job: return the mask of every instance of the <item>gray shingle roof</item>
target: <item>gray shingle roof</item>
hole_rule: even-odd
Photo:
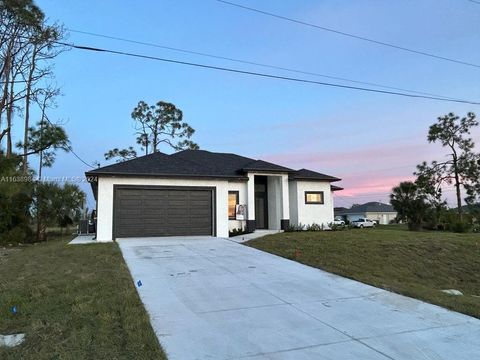
[[[386,204],[378,202],[369,202],[367,203],[358,205],[354,205],[349,209],[335,210],[335,215],[345,214],[373,212],[395,212],[394,208],[390,204]]]
[[[332,182],[336,181],[340,181],[341,179],[328,175],[320,173],[306,169],[301,169],[299,170],[294,172],[290,174],[290,178],[296,180],[323,180]]]
[[[242,169],[242,170],[247,171],[268,171],[281,172],[285,172],[289,173],[294,171],[295,170],[278,165],[261,160],[255,160],[245,165]]]
[[[201,150],[185,150],[170,155],[158,152],[154,153],[131,160],[102,167],[88,172],[87,175],[112,175],[190,177],[233,178],[242,179],[246,179],[246,172],[250,171],[269,172],[277,172],[288,173],[291,178],[298,179],[337,181],[341,179],[304,169],[297,171],[278,165],[261,160],[257,160],[229,153],[218,153]]]

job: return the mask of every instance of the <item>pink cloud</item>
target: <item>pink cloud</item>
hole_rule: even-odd
[[[339,152],[332,151],[328,152],[323,152],[319,151],[307,153],[284,153],[268,155],[261,157],[268,161],[285,164],[300,164],[300,166],[310,166],[313,170],[317,170],[321,172],[328,168],[334,169],[343,168],[370,167],[373,165],[378,165],[388,168],[400,165],[407,166],[411,163],[412,172],[415,168],[415,165],[424,159],[429,157],[430,150],[427,144],[412,144],[405,143],[391,146],[385,144],[372,146],[361,149],[355,149],[347,151]],[[346,175],[349,175],[347,171]]]
[[[342,181],[334,184],[341,186],[344,190],[335,192],[336,206],[349,206],[353,203],[363,203],[369,201],[379,201],[388,202],[390,193],[393,187],[404,181],[413,181],[416,165],[424,161],[443,158],[446,152],[439,145],[427,143],[422,135],[381,141],[371,145],[356,149],[345,140],[336,138],[340,143],[344,143],[341,151],[321,151],[319,142],[314,142],[309,146],[318,148],[316,150],[302,152],[298,149],[296,153],[275,153],[267,155],[259,155],[260,158],[296,169],[304,167],[316,171],[339,177]],[[355,145],[359,147],[363,145]]]
[[[342,199],[341,206],[370,201],[383,201],[388,202],[388,197],[393,187],[397,185],[402,181],[414,181],[413,173],[417,164],[426,159],[432,158],[433,148],[422,142],[393,141],[389,144],[374,145],[360,149],[355,149],[338,152],[312,152],[304,154],[298,153],[285,153],[262,156],[267,160],[295,168],[304,167],[339,177],[343,180],[337,184],[345,189],[334,193],[336,197]]]
[[[336,194],[347,197],[353,197],[361,195],[368,195],[389,194],[394,186],[398,185],[401,181],[414,181],[414,175],[398,176],[384,176],[372,178],[370,175],[364,175],[354,178],[345,180],[342,185],[345,189],[336,193]]]

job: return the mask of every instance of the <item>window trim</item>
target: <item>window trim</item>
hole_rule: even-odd
[[[231,194],[235,194],[236,198],[236,204],[234,205],[239,205],[239,191],[228,191],[228,200]],[[232,218],[230,215],[228,216],[229,220],[236,220],[236,206],[235,208],[234,215]],[[229,207],[229,204],[228,205]]]
[[[325,200],[324,196],[324,192],[322,191],[305,191],[304,197],[305,199],[305,204],[324,204],[324,200]],[[310,195],[311,194],[321,194],[322,199],[323,200],[319,202],[315,201],[308,201],[308,195]]]

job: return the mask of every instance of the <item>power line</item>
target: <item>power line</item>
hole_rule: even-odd
[[[252,61],[229,57],[202,52],[168,46],[143,41],[128,39],[121,37],[102,34],[72,29],[66,29],[70,32],[108,39],[158,48],[189,54],[235,62],[245,64],[257,66],[279,70],[302,74],[309,75],[343,81],[388,89],[397,90],[419,94],[445,98],[451,99],[453,98],[428,92],[413,90],[380,84],[378,83],[368,82],[330,75],[323,74],[280,66],[256,62]]]
[[[84,164],[92,168],[96,168],[96,167],[88,163],[79,156],[73,149],[72,145],[68,145],[67,149],[79,160]],[[56,125],[52,123],[52,122],[48,117],[44,117],[45,120],[53,126],[57,126]]]
[[[476,4],[480,4],[480,1],[474,0],[466,0]]]
[[[224,0],[215,0],[218,2],[231,6],[272,17],[294,23],[317,29],[329,32],[367,42],[374,43],[374,44],[392,48],[399,50],[429,57],[450,62],[473,67],[480,68],[479,64],[472,63],[465,61],[446,57],[438,55],[393,44],[354,34],[310,23],[300,20],[265,11],[228,1]]]
[[[96,167],[90,164],[85,161],[74,151],[72,146],[70,144],[69,148],[70,152],[72,152],[73,155],[84,164],[90,167],[91,168],[95,169]]]
[[[73,48],[87,51],[108,53],[125,56],[140,58],[194,67],[203,68],[227,72],[254,76],[288,81],[300,83],[305,83],[346,89],[377,93],[414,98],[420,98],[440,101],[460,103],[475,105],[480,105],[480,102],[465,100],[413,94],[391,91],[381,90],[369,88],[345,85],[335,83],[323,82],[313,80],[283,76],[257,72],[241,70],[237,69],[203,64],[158,57],[134,53],[80,45],[76,45],[71,43],[56,42],[56,43]]]

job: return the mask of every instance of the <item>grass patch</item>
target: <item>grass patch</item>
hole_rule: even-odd
[[[276,234],[249,241],[247,245],[265,251],[346,277],[445,307],[480,319],[480,234],[460,234],[440,232],[411,232],[401,227],[391,227],[387,226],[374,229],[358,229],[330,232],[301,232]],[[456,289],[461,291],[465,296],[453,296],[442,293],[441,289]]]
[[[151,326],[147,315],[141,303],[127,268],[117,244],[67,245],[65,239],[18,248],[4,255],[0,265],[0,334],[26,333],[26,341],[18,347],[12,349],[0,348],[0,359],[166,359]],[[15,304],[19,312],[14,315],[10,310]]]

